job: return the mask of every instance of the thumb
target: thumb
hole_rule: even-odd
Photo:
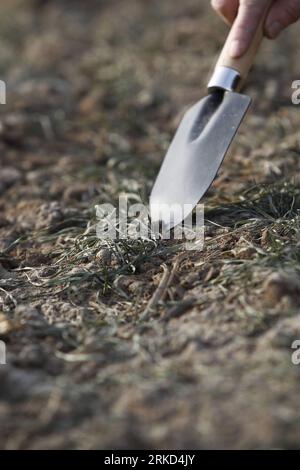
[[[265,12],[266,6],[269,0],[240,0],[240,5],[237,17],[232,29],[232,39],[230,47],[230,54],[232,58],[240,58],[248,49],[260,23],[262,16]]]
[[[280,34],[283,29],[299,20],[300,16],[300,0],[277,0],[271,9],[266,24],[265,29],[265,33],[269,38],[274,39]]]

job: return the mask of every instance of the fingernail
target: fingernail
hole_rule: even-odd
[[[244,45],[242,41],[238,40],[233,40],[230,46],[230,48],[229,52],[231,57],[234,58],[239,58],[244,52]]]
[[[278,21],[274,21],[276,22],[271,23],[267,28],[268,33],[270,38],[275,38],[279,35],[283,28],[282,27],[281,23],[278,22]]]

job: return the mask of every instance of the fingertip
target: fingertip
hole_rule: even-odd
[[[300,16],[300,4],[299,0],[277,0],[272,7],[269,13],[267,21],[265,27],[265,35],[271,39],[277,38],[282,31],[287,27],[299,20]]]
[[[229,54],[231,58],[236,59],[240,58],[245,53],[246,47],[245,43],[243,41],[235,39],[231,42],[229,50]]]
[[[275,20],[266,25],[265,31],[266,35],[269,39],[274,39],[278,37],[282,31],[284,27],[283,26],[280,22]]]

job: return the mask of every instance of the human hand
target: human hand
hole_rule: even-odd
[[[211,0],[213,8],[230,24],[234,23],[233,30],[233,37],[230,48],[230,54],[232,58],[238,58],[244,55],[251,43],[266,7],[269,0]],[[265,35],[271,39],[276,38],[281,32],[285,28],[299,20],[300,16],[300,0],[274,0],[272,5],[265,24]]]

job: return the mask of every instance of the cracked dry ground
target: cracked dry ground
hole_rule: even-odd
[[[197,0],[177,2],[171,0],[57,1],[14,1],[0,2],[0,75],[8,83],[8,104],[1,107],[0,156],[0,339],[7,343],[7,366],[0,366],[0,444],[3,449],[198,448],[295,448],[300,446],[300,369],[291,363],[291,342],[300,338],[299,283],[300,240],[299,235],[300,184],[298,179],[300,110],[291,104],[291,82],[300,76],[298,61],[300,42],[297,25],[275,43],[265,43],[246,89],[255,102],[234,146],[206,200],[206,240],[203,252],[182,252],[176,243],[120,242],[106,245],[95,237],[94,205],[105,202],[116,203],[119,193],[128,193],[133,201],[146,200],[169,141],[185,108],[205,94],[205,84],[227,30],[210,10],[209,2]]]

